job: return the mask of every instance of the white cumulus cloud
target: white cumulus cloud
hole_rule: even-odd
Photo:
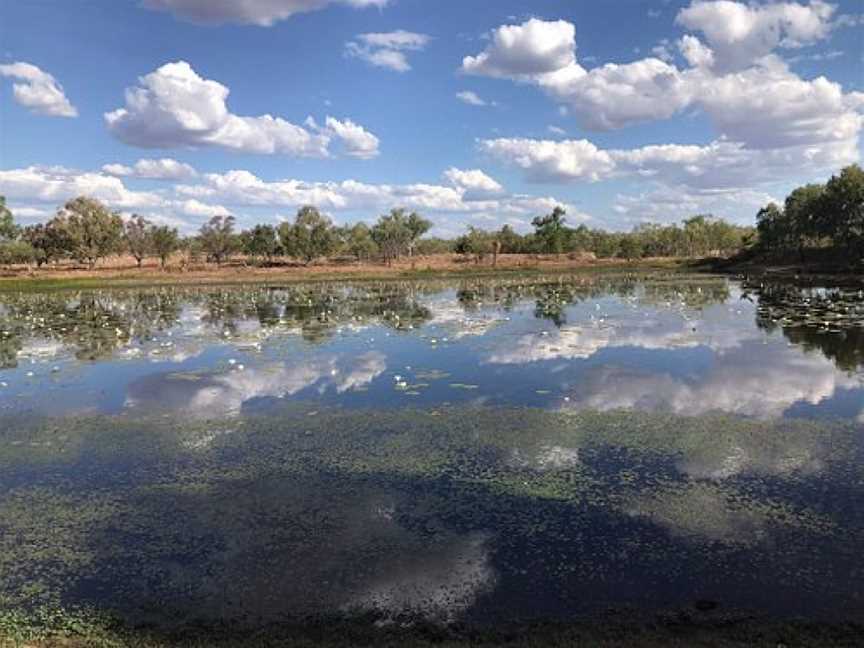
[[[686,78],[677,68],[657,58],[650,58],[627,64],[607,64],[588,71],[577,62],[576,54],[575,25],[566,21],[545,21],[533,18],[520,25],[505,25],[494,31],[490,45],[478,55],[465,57],[461,68],[464,73],[502,78],[534,84],[565,105],[585,127],[600,130],[618,128],[640,122],[670,117],[690,103],[691,93]]]
[[[693,99],[693,88],[686,75],[670,64],[657,58],[648,58],[626,64],[609,63],[585,72],[577,64],[538,78],[537,83],[553,97],[565,103],[584,127],[596,130],[616,129],[642,122],[669,118],[688,105]]]
[[[458,189],[464,190],[463,199],[468,200],[478,200],[498,196],[504,193],[504,187],[481,170],[477,169],[469,170],[462,170],[455,168],[451,168],[444,172],[444,177],[450,184]]]
[[[342,144],[345,155],[362,159],[370,159],[376,157],[379,153],[379,138],[351,120],[340,121],[328,116],[325,121],[326,132],[339,140]]]
[[[13,88],[13,95],[16,102],[37,114],[64,117],[77,117],[77,110],[66,97],[62,87],[52,75],[29,63],[23,62],[16,62],[9,64],[0,64],[0,76],[7,77],[14,79]]]
[[[602,150],[588,140],[564,140],[560,141],[519,138],[499,138],[490,140],[480,140],[479,145],[481,150],[495,158],[522,168],[532,180],[546,182],[580,180],[595,182],[609,177],[615,168],[615,162],[607,151]]]
[[[518,26],[506,25],[495,31],[492,42],[480,55],[464,59],[462,71],[534,84],[555,99],[586,128],[597,130],[617,129],[639,123],[669,118],[692,106],[706,112],[720,135],[755,149],[818,144],[824,149],[833,147],[835,159],[846,159],[862,128],[860,93],[845,93],[840,85],[821,76],[807,81],[794,74],[772,51],[778,48],[797,46],[824,38],[832,27],[833,6],[815,0],[806,6],[788,2],[754,7],[726,0],[715,2],[695,2],[679,14],[678,22],[689,28],[705,30],[708,46],[690,33],[679,40],[679,50],[691,67],[683,70],[666,60],[647,58],[623,64],[608,63],[586,71],[576,59],[575,25],[532,19]],[[742,57],[734,66],[727,59],[733,55]],[[823,150],[815,153],[825,159],[830,154]]]
[[[169,158],[159,159],[140,159],[132,167],[120,164],[107,164],[102,167],[103,172],[112,175],[124,177],[133,177],[147,179],[172,180],[182,180],[194,177],[198,174],[191,165]]]
[[[792,73],[781,60],[770,56],[754,67],[719,77],[710,76],[699,83],[698,102],[724,135],[755,148],[778,148],[797,145],[834,145],[855,147],[862,125],[861,105],[857,93],[844,93],[841,85],[822,77],[805,80]]]
[[[544,182],[592,182],[620,176],[648,180],[654,185],[642,192],[659,206],[676,194],[688,205],[731,205],[736,197],[748,196],[747,205],[758,196],[768,195],[761,187],[828,172],[860,160],[859,141],[864,124],[864,93],[844,91],[841,85],[822,76],[806,80],[793,72],[775,51],[819,41],[838,25],[833,7],[817,0],[805,5],[788,2],[768,5],[746,5],[729,1],[695,2],[679,14],[678,24],[704,33],[707,43],[688,33],[678,41],[678,49],[690,67],[676,67],[667,41],[661,41],[663,59],[650,57],[623,64],[609,63],[585,70],[576,58],[575,26],[532,19],[520,25],[499,27],[484,51],[463,61],[463,71],[534,85],[561,104],[562,115],[572,115],[584,129],[607,130],[670,118],[688,109],[704,113],[717,133],[709,144],[666,143],[627,150],[603,150],[587,139],[554,141],[546,139],[506,138],[480,140],[479,148],[493,158],[524,170],[529,180]],[[615,210],[621,214],[633,213],[629,196],[617,200]]]
[[[188,199],[177,204],[177,206],[183,214],[195,217],[211,218],[215,216],[226,216],[230,215],[230,211],[222,205],[206,204],[194,199]]]
[[[405,72],[411,69],[405,52],[424,50],[431,39],[429,35],[400,30],[392,32],[359,34],[356,39],[346,43],[345,52],[347,56],[361,59],[374,66],[387,68],[399,72]]]
[[[47,167],[31,166],[25,168],[5,170],[0,170],[0,186],[8,199],[32,202],[46,202],[58,204],[75,197],[82,195],[93,197],[106,203],[113,209],[154,208],[164,206],[165,200],[159,195],[153,192],[133,191],[127,188],[119,178],[99,173],[76,171],[62,167]]]
[[[333,135],[343,140],[349,153],[359,157],[371,157],[369,146],[374,136],[350,121],[333,123],[325,129],[307,128],[270,115],[240,116],[230,113],[226,103],[230,89],[216,81],[203,78],[184,60],[163,66],[139,79],[139,85],[126,89],[125,107],[106,113],[105,118],[110,132],[125,143],[148,148],[206,147],[212,146],[245,153],[280,154],[302,157],[329,157],[329,148]]]
[[[493,31],[490,44],[485,50],[476,56],[468,56],[463,59],[462,68],[463,73],[505,78],[530,80],[538,75],[557,71],[575,63],[575,28],[573,24],[563,20],[547,21],[533,18],[520,25],[504,25]]]
[[[746,4],[729,0],[693,1],[690,6],[681,10],[675,19],[677,23],[693,31],[702,32],[713,54],[710,65],[721,71],[730,71],[744,68],[776,49],[798,47],[815,42],[826,37],[832,28],[832,17],[836,9],[834,5],[818,0],[805,4],[790,2],[776,2],[761,4]]]
[[[332,4],[339,4],[357,8],[373,7],[384,8],[390,0],[144,0],[143,6],[150,9],[170,12],[177,18],[198,24],[215,25],[228,23],[245,24],[268,27],[278,22],[289,18],[294,14],[321,10]]]

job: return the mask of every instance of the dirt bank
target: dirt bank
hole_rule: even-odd
[[[643,259],[631,262],[618,259],[599,260],[571,259],[566,256],[500,255],[495,266],[488,260],[478,264],[461,256],[448,254],[401,259],[391,265],[373,262],[325,261],[307,265],[286,262],[258,265],[236,260],[218,267],[212,264],[187,267],[174,264],[163,270],[154,261],[138,268],[132,259],[117,258],[108,260],[92,270],[80,265],[67,264],[36,269],[18,268],[4,271],[0,276],[0,290],[63,288],[181,284],[216,284],[344,279],[406,279],[430,276],[467,276],[506,273],[641,270],[677,270],[685,267],[681,261],[670,259]]]

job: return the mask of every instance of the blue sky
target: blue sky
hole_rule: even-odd
[[[469,224],[494,228],[506,222],[525,230],[533,217],[563,203],[572,222],[623,230],[644,221],[671,222],[697,212],[709,212],[748,224],[760,206],[802,181],[821,180],[860,157],[864,106],[864,8],[860,0],[765,3],[642,1],[597,2],[500,0],[246,0],[30,0],[0,5],[0,190],[22,223],[47,219],[63,201],[84,192],[125,213],[137,212],[192,232],[212,214],[233,213],[242,226],[291,218],[299,205],[313,202],[339,222],[370,219],[398,204],[420,211],[436,221],[438,234],[458,234]]]

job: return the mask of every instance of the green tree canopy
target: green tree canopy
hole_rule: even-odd
[[[407,216],[405,223],[409,232],[408,251],[409,255],[413,256],[418,240],[431,229],[432,225],[431,221],[425,219],[416,212],[413,212]]]
[[[556,206],[551,214],[541,217],[537,217],[533,219],[532,224],[535,228],[535,236],[540,245],[543,252],[549,253],[560,254],[564,249],[568,233],[565,223],[565,216],[566,212],[562,206]]]
[[[208,222],[201,226],[198,237],[204,252],[219,265],[236,251],[238,246],[238,241],[234,231],[235,220],[233,216],[217,216],[212,217]]]
[[[859,165],[852,165],[843,169],[839,175],[831,177],[825,188],[822,213],[820,220],[822,233],[831,236],[835,242],[859,258],[864,254],[864,171]]]
[[[620,256],[628,260],[637,259],[643,257],[643,247],[640,239],[636,236],[623,236],[619,243],[619,252]]]
[[[804,250],[809,247],[838,248],[852,263],[858,263],[864,255],[864,172],[859,165],[852,165],[843,169],[825,184],[809,184],[794,189],[785,200],[783,208],[773,204],[764,207],[757,216],[760,249],[774,256],[797,250],[804,261]]]
[[[247,230],[241,233],[241,241],[243,252],[252,259],[263,258],[269,260],[277,254],[280,248],[279,238],[276,229],[271,225],[257,225],[250,230]]]
[[[2,240],[0,243],[0,265],[7,265],[30,264],[37,260],[37,252],[28,242],[20,240]]]
[[[457,240],[456,251],[462,254],[474,257],[476,263],[480,263],[486,256],[494,253],[497,240],[496,234],[473,226],[469,226],[467,233]]]
[[[123,231],[123,222],[119,214],[113,213],[98,200],[82,196],[67,202],[55,219],[54,226],[66,229],[71,256],[80,261],[86,261],[92,270],[98,260],[119,251],[122,243]]]
[[[64,226],[55,219],[44,224],[38,224],[27,226],[22,233],[22,238],[34,248],[36,254],[35,259],[38,265],[54,261],[70,255],[72,247],[72,242]]]
[[[344,244],[346,251],[356,258],[359,261],[370,258],[377,252],[378,248],[372,237],[372,232],[367,224],[361,222],[346,228],[344,236]]]
[[[11,211],[6,205],[6,201],[5,196],[0,195],[0,241],[4,240],[11,241],[17,238],[19,234],[19,227],[15,224],[13,215]]]
[[[170,256],[180,248],[180,238],[177,229],[168,227],[169,226],[153,226],[149,232],[153,253],[160,259],[161,267],[164,268]]]
[[[300,208],[293,223],[283,223],[279,228],[279,235],[283,248],[287,254],[301,260],[307,265],[318,258],[330,255],[335,250],[337,239],[330,219],[320,213],[315,207],[306,205]]]
[[[403,209],[394,209],[388,214],[382,215],[372,229],[371,236],[378,247],[385,261],[389,264],[403,254],[407,252],[411,243],[413,234],[408,225],[408,218]]]
[[[152,253],[152,243],[151,232],[152,224],[145,218],[134,213],[124,224],[124,238],[127,250],[135,258],[139,269],[142,265],[144,259]]]
[[[766,249],[774,251],[786,249],[794,245],[794,229],[788,221],[786,214],[777,204],[772,202],[761,209],[757,215],[757,228],[760,244]]]
[[[505,224],[497,234],[497,238],[501,245],[501,252],[507,254],[516,254],[524,251],[525,247],[524,237],[518,234],[509,224]]]

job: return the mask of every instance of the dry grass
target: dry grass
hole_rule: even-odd
[[[596,260],[549,255],[500,255],[495,266],[489,259],[479,264],[454,253],[401,259],[388,266],[379,262],[358,262],[348,259],[337,259],[317,262],[307,266],[286,260],[277,260],[270,264],[255,264],[242,258],[236,258],[219,266],[204,263],[190,264],[181,257],[176,257],[163,269],[156,260],[148,260],[140,269],[132,257],[113,257],[103,260],[92,270],[83,265],[69,262],[37,269],[23,267],[7,268],[0,273],[0,288],[31,284],[79,283],[84,284],[116,283],[157,284],[173,283],[196,284],[343,278],[389,278],[429,274],[445,274],[455,273],[470,274],[503,271],[553,271],[564,272],[574,270],[632,268],[673,268],[680,262],[670,260],[644,259],[631,263],[618,259]]]

